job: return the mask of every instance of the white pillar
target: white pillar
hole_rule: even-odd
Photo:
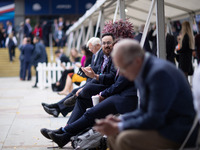
[[[102,10],[101,22],[100,27],[100,37],[102,37],[102,31],[104,27],[105,23],[104,15],[104,11]]]
[[[164,0],[156,0],[156,18],[157,16],[156,22],[157,38],[157,56],[161,58],[166,59],[166,47],[165,32],[165,17],[164,4]]]
[[[90,32],[93,32],[90,30],[94,29],[92,27],[92,18],[90,18],[89,24],[86,37],[85,40],[85,42],[86,44],[89,39],[91,34]]]
[[[102,7],[99,12],[99,14],[96,26],[95,35],[94,35],[96,38],[100,24],[102,16]]]
[[[81,40],[84,28],[83,24],[81,27],[80,34],[78,35],[78,39],[76,49],[79,50],[80,48]]]
[[[155,5],[156,0],[152,0],[152,2],[149,10],[148,17],[147,17],[144,29],[142,37],[140,43],[141,47],[145,46],[144,45],[145,40],[147,35],[150,23],[150,22],[153,12]]]
[[[117,15],[119,8],[119,0],[118,0],[116,4],[116,7],[113,20],[113,23],[116,21]]]
[[[118,0],[119,2],[119,7],[120,19],[124,20],[124,22],[126,18],[125,9],[125,0]]]

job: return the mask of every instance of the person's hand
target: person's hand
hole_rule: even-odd
[[[114,136],[119,133],[118,122],[113,121],[106,118],[107,119],[102,119],[98,120],[97,118],[95,126],[93,127],[94,129],[95,130],[99,132],[104,135],[110,136]]]
[[[99,97],[99,102],[102,102],[105,98],[100,95],[98,95]]]
[[[76,96],[78,96],[80,92],[81,92],[83,88],[81,88],[76,92]]]
[[[91,67],[81,67],[82,70],[85,74],[86,75],[91,78],[94,78],[96,74],[95,73],[92,69]]]
[[[117,123],[122,121],[116,116],[111,114],[107,116],[106,119],[109,120],[114,121],[112,122],[117,122]]]

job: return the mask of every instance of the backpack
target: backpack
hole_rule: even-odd
[[[76,150],[106,150],[107,146],[106,142],[106,138],[103,136],[98,132],[90,128],[88,129],[87,129],[82,132],[81,132],[75,136],[71,137],[71,141],[72,147]]]
[[[8,47],[15,47],[15,43],[14,43],[13,39],[9,38]]]

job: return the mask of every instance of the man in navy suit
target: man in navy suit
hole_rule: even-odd
[[[38,71],[36,69],[38,65],[38,63],[43,63],[47,61],[47,55],[45,46],[40,42],[40,38],[38,37],[34,37],[33,42],[35,45],[33,56],[33,61],[32,65],[34,66],[36,73],[36,78],[35,85],[32,87],[35,88],[37,87],[38,79]]]
[[[102,93],[98,96],[106,100],[104,100],[90,109],[84,113],[82,117],[72,123],[68,124],[64,127],[57,130],[41,129],[41,132],[46,138],[51,139],[55,142],[61,147],[68,143],[71,136],[75,135],[87,128],[93,126],[95,122],[95,119],[105,118],[104,117],[109,114],[119,114],[117,113],[123,114],[127,112],[130,112],[136,109],[138,105],[137,91],[133,82],[127,80],[125,77],[116,75],[115,80],[117,81],[108,88],[101,92],[99,93]]]
[[[32,55],[34,51],[34,47],[31,43],[30,38],[27,38],[27,43],[22,49],[22,54],[24,55],[23,74],[23,79],[24,81],[26,77],[26,73],[28,70],[28,80],[31,80],[31,65]]]
[[[64,98],[58,102],[53,104],[50,104],[42,103],[42,105],[45,111],[49,114],[55,116],[53,117],[58,117],[58,116],[60,113],[65,117],[68,113],[72,111],[74,107],[66,107],[63,103],[64,101],[73,96],[77,94],[76,93],[81,87],[74,89],[73,91]],[[91,68],[95,71],[93,72],[97,72],[98,69],[100,64],[101,64],[102,60],[103,53],[101,47],[101,40],[99,38],[93,37],[87,42],[87,45],[91,51],[92,51],[93,55],[91,63]],[[88,82],[92,79],[88,78],[87,81]]]
[[[109,137],[110,149],[121,150],[142,150],[146,149],[151,150],[159,149],[178,148],[186,137],[193,123],[195,112],[193,106],[193,102],[192,93],[189,85],[182,72],[177,69],[173,64],[155,57],[148,53],[145,54],[137,41],[126,39],[117,43],[114,48],[112,55],[114,63],[120,70],[121,74],[123,75],[131,81],[135,81],[136,86],[139,90],[140,96],[140,104],[138,109],[132,112],[124,114],[118,118],[111,115],[107,116],[106,119],[101,119],[96,122],[95,129],[103,134],[105,134]],[[191,146],[195,144],[198,131],[191,135],[191,136],[187,144]]]

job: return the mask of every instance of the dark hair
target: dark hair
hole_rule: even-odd
[[[36,38],[37,41],[40,41],[40,37],[38,36],[33,37]]]
[[[55,54],[57,54],[61,53],[59,49],[55,51]]]
[[[86,45],[84,45],[80,48],[85,51],[85,55],[87,59],[88,58],[92,57],[93,54]]]
[[[27,43],[31,43],[31,41],[30,37],[27,37]]]
[[[104,33],[102,36],[102,38],[106,36],[111,36],[114,42],[115,39],[113,34],[111,33]]]

